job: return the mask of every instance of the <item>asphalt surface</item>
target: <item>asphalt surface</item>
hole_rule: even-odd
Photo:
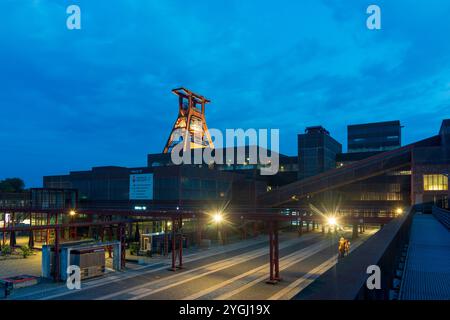
[[[305,287],[318,276],[336,263],[337,244],[337,236],[323,235],[318,232],[312,232],[299,237],[293,233],[281,233],[280,238],[280,273],[282,280],[274,285],[265,283],[269,276],[269,254],[267,237],[248,240],[214,249],[202,251],[185,257],[184,268],[176,271],[169,271],[170,259],[136,270],[119,273],[82,283],[82,289],[70,291],[63,287],[57,289],[34,293],[21,298],[29,299],[85,300],[164,299],[217,299],[221,300],[232,299],[288,299]],[[355,247],[370,235],[370,231],[354,243]]]

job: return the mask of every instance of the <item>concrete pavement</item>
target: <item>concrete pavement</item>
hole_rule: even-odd
[[[22,296],[21,299],[72,299],[79,300],[94,299],[103,300],[107,299],[120,300],[128,299],[132,300],[145,299],[217,299],[221,300],[230,299],[288,299],[336,263],[337,236],[329,237],[317,232],[312,232],[299,237],[293,233],[281,233],[280,238],[280,272],[283,280],[274,286],[265,283],[268,277],[268,237],[262,236],[257,239],[246,240],[225,246],[191,254],[184,259],[184,268],[175,272],[167,270],[170,264],[170,259],[122,273],[114,273],[102,278],[83,282],[81,290],[71,291],[62,286],[52,292],[37,292]],[[369,236],[369,232],[352,245],[354,247]],[[345,235],[350,238],[350,231]]]

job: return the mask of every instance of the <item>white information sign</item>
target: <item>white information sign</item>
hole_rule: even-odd
[[[148,174],[130,174],[130,178],[129,197],[130,200],[153,200],[153,172]]]

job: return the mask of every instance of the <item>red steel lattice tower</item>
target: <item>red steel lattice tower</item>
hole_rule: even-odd
[[[177,119],[174,124],[166,144],[162,153],[167,153],[171,152],[174,146],[180,143],[183,143],[183,151],[186,151],[188,148],[193,149],[210,147],[208,148],[214,148],[214,146],[206,124],[205,115],[205,105],[211,101],[208,99],[187,89],[182,87],[171,91],[179,97],[179,111]],[[182,132],[182,135],[175,134],[178,133]]]

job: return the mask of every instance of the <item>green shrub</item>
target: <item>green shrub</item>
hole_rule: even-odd
[[[132,255],[138,255],[139,251],[139,243],[131,243],[129,246],[131,256]]]
[[[9,245],[5,245],[0,247],[1,253],[1,255],[5,255],[3,256],[10,255],[12,252],[12,247]]]
[[[20,249],[21,253],[24,259],[25,258],[26,258],[32,254],[32,249],[30,249],[28,245],[27,245],[20,247]]]

